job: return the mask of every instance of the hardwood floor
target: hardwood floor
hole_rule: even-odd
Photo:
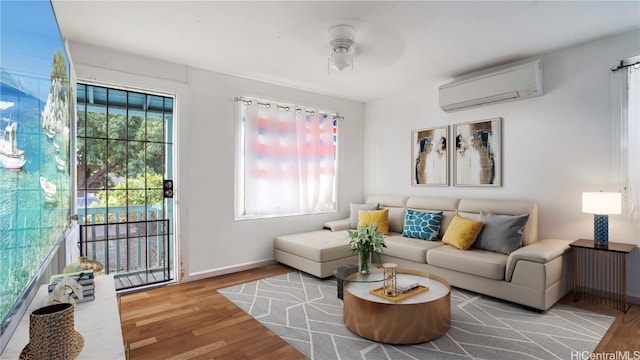
[[[243,272],[137,292],[121,296],[120,301],[121,322],[124,341],[130,348],[130,359],[284,359],[305,359],[305,356],[300,353],[217,292],[217,289],[290,272],[292,268],[280,265],[274,265]]]
[[[279,264],[227,275],[121,295],[120,302],[121,322],[124,342],[130,345],[130,359],[275,359],[279,360],[306,359],[303,355],[218,293],[217,289],[290,272],[295,270]],[[631,351],[632,359],[634,350],[640,351],[640,305],[633,305],[626,314],[616,310],[590,304],[574,303],[571,293],[559,301],[565,304],[616,317],[615,321],[597,348],[595,352]]]
[[[594,353],[614,353],[618,351],[632,351],[629,355],[631,359],[637,358],[640,354],[640,305],[632,304],[626,313],[605,306],[573,301],[573,293],[570,292],[559,301],[560,303],[591,311],[598,313],[616,317],[616,319],[595,350]],[[615,359],[622,359],[620,356]],[[639,351],[635,355],[634,351]],[[604,359],[607,357],[600,357]]]

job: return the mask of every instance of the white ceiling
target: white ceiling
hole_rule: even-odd
[[[204,69],[225,73],[363,102],[384,98],[434,79],[445,81],[470,71],[523,59],[640,27],[640,1],[587,1],[565,2],[528,1],[510,2],[396,1],[256,1],[84,1],[52,0],[63,37],[75,41]],[[328,28],[337,24],[349,24],[355,28],[354,68],[338,73],[327,74],[327,59],[329,52]]]

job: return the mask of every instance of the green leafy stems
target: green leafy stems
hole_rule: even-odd
[[[381,258],[380,253],[382,252],[382,248],[388,248],[384,240],[383,234],[377,231],[377,227],[373,222],[367,226],[359,225],[356,230],[349,230],[349,242],[352,255],[373,252],[377,253],[379,262],[381,262]]]

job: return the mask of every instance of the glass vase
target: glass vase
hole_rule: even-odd
[[[366,274],[370,273],[371,265],[371,252],[369,251],[364,251],[359,253],[358,260],[359,272],[362,274]]]

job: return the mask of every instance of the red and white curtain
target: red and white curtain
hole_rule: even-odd
[[[244,114],[244,123],[241,130],[242,138],[242,168],[240,172],[243,197],[241,206],[241,216],[272,216],[324,212],[336,209],[335,192],[336,168],[336,118],[327,114],[275,105],[270,107],[253,100],[252,104],[242,103],[241,107]]]

